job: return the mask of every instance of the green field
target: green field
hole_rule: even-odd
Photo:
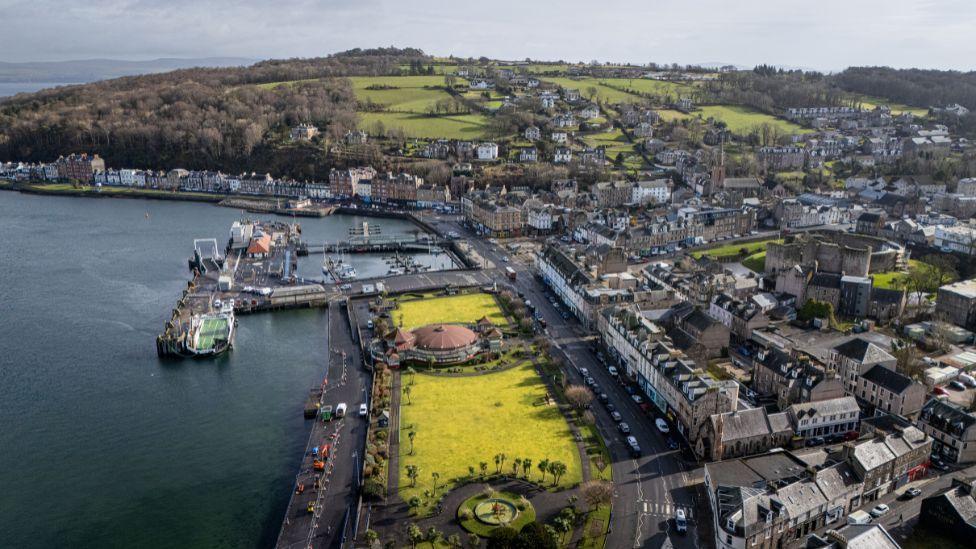
[[[440,99],[449,99],[450,95],[443,89],[445,79],[441,76],[403,76],[401,77],[350,77],[357,99],[361,102],[371,101],[378,104],[384,105],[386,109],[419,113],[424,113]],[[366,89],[372,86],[393,86],[397,89],[382,89],[376,90]]]
[[[928,115],[930,109],[923,107],[914,107],[893,102],[883,98],[867,96],[860,96],[855,98],[859,103],[860,107],[864,109],[872,109],[879,105],[885,105],[890,108],[892,115],[899,115],[907,112],[919,117],[923,117]]]
[[[546,388],[529,361],[507,370],[467,377],[443,377],[421,374],[404,376],[404,387],[411,387],[409,398],[404,394],[401,409],[399,444],[399,495],[405,501],[434,489],[432,473],[439,473],[437,496],[453,486],[456,480],[469,476],[469,466],[480,474],[480,462],[488,463],[488,475],[496,472],[494,456],[505,453],[504,471],[510,473],[514,457],[532,459],[531,480],[539,481],[542,475],[535,467],[541,460],[560,461],[568,467],[560,482],[561,487],[570,487],[581,481],[581,464],[578,450],[566,421],[556,405],[545,403]],[[412,486],[406,468],[409,464],[419,468],[416,486]],[[412,456],[409,431],[415,432]],[[409,386],[411,376],[415,383]]]
[[[770,239],[766,240],[744,243],[737,242],[708,249],[695,251],[691,255],[696,258],[699,258],[706,255],[715,259],[738,256],[741,250],[745,249],[747,254],[753,254],[764,250],[769,243],[782,243],[784,239]]]
[[[746,134],[755,128],[764,124],[768,124],[787,134],[808,133],[812,131],[785,120],[753,110],[747,107],[730,105],[701,106],[694,114],[698,114],[704,119],[712,118],[725,122],[729,130],[737,134]]]
[[[667,109],[661,109],[656,111],[660,116],[662,121],[682,120],[680,119],[690,118],[691,116],[687,114],[677,110]]]
[[[613,78],[606,78],[599,81],[616,87],[631,90],[636,93],[640,93],[664,96],[669,95],[675,98],[689,95],[695,91],[695,86],[690,84],[672,82],[641,78],[635,79]]]
[[[612,161],[621,152],[632,155],[635,151],[631,143],[629,142],[620,129],[616,128],[605,132],[583,136],[582,139],[588,146],[592,147],[605,146],[607,159]]]
[[[904,278],[907,273],[902,271],[890,271],[888,272],[870,274],[873,278],[873,286],[878,288],[889,289],[903,289],[899,281]],[[929,266],[917,260],[910,259],[909,264],[910,268],[917,268],[923,265]]]
[[[472,324],[486,316],[497,326],[507,326],[507,321],[493,295],[482,293],[473,293],[453,296],[405,300],[399,302],[399,308],[392,313],[395,324],[409,330],[425,325],[438,323],[461,324]]]
[[[585,100],[589,98],[588,88],[594,88],[596,91],[595,99],[601,102],[618,103],[637,102],[643,99],[637,95],[620,91],[601,84],[599,79],[589,78],[576,79],[564,77],[543,77],[544,81],[553,83],[568,89],[577,89]]]
[[[378,134],[379,123],[386,130],[397,129],[403,132],[406,137],[433,139],[439,138],[454,139],[480,139],[485,138],[488,120],[484,115],[476,114],[441,116],[429,116],[412,113],[367,112],[359,113],[360,121],[359,127],[373,134]]]

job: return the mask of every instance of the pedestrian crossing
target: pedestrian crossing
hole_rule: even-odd
[[[649,514],[667,516],[672,517],[678,508],[683,509],[687,519],[692,520],[694,512],[692,508],[688,506],[646,501],[639,503],[644,514]]]

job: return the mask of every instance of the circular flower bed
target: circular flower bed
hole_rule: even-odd
[[[479,503],[474,507],[473,514],[476,519],[488,525],[496,526],[513,522],[518,515],[519,511],[514,504],[504,499],[498,497],[486,499]]]
[[[536,512],[530,503],[517,494],[506,492],[495,492],[490,495],[480,494],[471,497],[462,502],[458,509],[457,518],[461,526],[466,530],[486,538],[494,529],[504,526],[519,530],[527,524],[535,520]]]

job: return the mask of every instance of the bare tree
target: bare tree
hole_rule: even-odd
[[[613,491],[613,486],[611,482],[600,480],[591,480],[583,483],[580,488],[581,497],[591,511],[596,509],[601,505],[609,503],[611,499]]]
[[[587,387],[579,385],[569,385],[565,391],[565,395],[568,401],[577,408],[582,409],[589,405],[592,401],[594,397],[593,392]]]

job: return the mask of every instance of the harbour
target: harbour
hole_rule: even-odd
[[[5,257],[15,269],[0,269],[0,291],[6,311],[15,319],[0,342],[3,366],[0,370],[0,421],[9,427],[0,434],[0,445],[9,450],[0,455],[0,507],[16,511],[0,515],[0,536],[12,546],[266,547],[275,544],[312,426],[303,417],[304,397],[326,377],[339,380],[338,369],[327,377],[330,313],[322,306],[255,315],[237,311],[233,350],[206,360],[160,360],[153,343],[192,277],[187,264],[195,239],[214,238],[222,245],[241,211],[204,204],[142,200],[89,200],[10,193],[0,203],[0,224],[8,238]],[[368,218],[339,215],[301,221],[303,237],[321,242],[343,238],[351,227]],[[353,254],[350,259],[363,279],[387,274],[384,254]],[[298,259],[296,277],[323,281],[321,257]],[[384,231],[406,233],[416,226],[402,220],[382,219]],[[42,286],[48,297],[42,305],[32,298],[26,282]],[[57,505],[37,505],[38,495],[59,493]],[[437,260],[420,253],[415,259],[435,266]],[[459,270],[450,274],[462,281],[468,274]],[[58,488],[70,483],[79,489],[63,492]],[[50,341],[40,348],[25,342]],[[269,217],[285,224],[294,219]],[[361,292],[362,280],[351,285]]]

